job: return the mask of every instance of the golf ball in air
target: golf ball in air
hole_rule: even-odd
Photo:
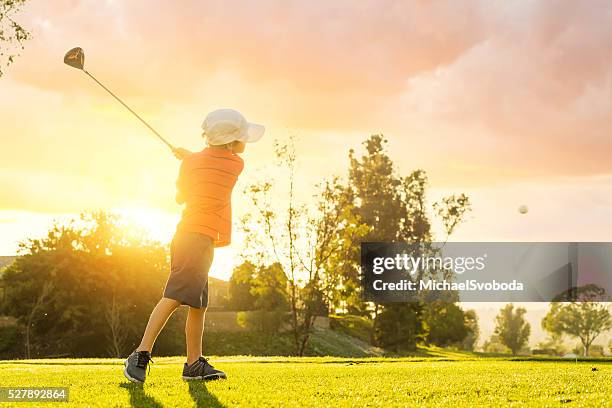
[[[519,206],[518,210],[520,214],[526,214],[528,211],[528,207],[526,205],[523,205]]]

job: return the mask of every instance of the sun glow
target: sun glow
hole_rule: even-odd
[[[131,225],[143,230],[147,235],[147,237],[165,244],[171,241],[176,229],[176,226],[180,219],[180,214],[167,212],[144,205],[132,204],[122,206],[113,208],[111,212],[120,216],[126,222],[127,226]],[[230,247],[216,249],[213,264],[210,271],[210,276],[227,280],[231,275],[232,270],[241,260],[234,249]],[[240,241],[240,234],[235,231],[234,238]],[[241,245],[234,241],[233,245]]]
[[[143,229],[150,238],[163,243],[168,243],[172,238],[179,218],[179,214],[170,213],[157,209],[145,206],[133,205],[124,206],[113,208],[111,212],[121,216],[125,221]]]

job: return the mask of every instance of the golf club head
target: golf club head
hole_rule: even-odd
[[[66,53],[64,59],[64,63],[74,68],[78,69],[83,70],[84,66],[84,53],[83,49],[79,47],[75,47]]]

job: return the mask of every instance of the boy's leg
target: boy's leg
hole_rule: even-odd
[[[187,357],[187,363],[190,365],[199,359],[202,354],[202,341],[206,308],[206,307],[201,308],[189,307],[188,313],[185,326]]]
[[[156,305],[151,314],[140,344],[137,349],[137,351],[146,351],[151,352],[155,341],[161,331],[165,325],[168,319],[176,309],[180,306],[180,302],[176,300],[167,298],[162,298]]]
[[[182,378],[185,380],[208,380],[223,379],[227,378],[226,374],[222,371],[214,368],[206,359],[202,357],[202,339],[206,307],[200,308],[189,307],[188,315],[185,328],[186,335],[187,355],[187,361],[184,365]]]

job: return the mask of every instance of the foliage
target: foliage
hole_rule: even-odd
[[[442,347],[448,346],[462,342],[468,334],[468,328],[466,325],[466,319],[464,311],[454,303],[449,303],[442,300],[435,300],[425,305],[424,314],[424,319],[428,327],[426,338],[427,343],[436,345]]]
[[[563,342],[562,336],[552,335],[543,341],[539,342],[536,346],[532,351],[533,354],[544,354],[548,355],[561,356],[565,354],[569,351],[569,347]]]
[[[288,315],[286,311],[282,310],[253,310],[255,311],[243,312],[238,312],[237,318],[237,322],[240,326],[245,328],[252,332],[258,332],[272,334],[279,333],[288,320]]]
[[[325,218],[322,223],[323,226],[333,226],[333,233],[327,235],[333,250],[329,252],[322,269],[322,295],[331,312],[342,311],[352,314],[367,314],[361,296],[360,273],[356,260],[360,257],[360,247],[357,243],[370,232],[371,227],[366,225],[355,210],[355,205],[352,198],[338,177],[333,177],[322,184],[319,204],[320,212]]]
[[[527,344],[531,329],[529,324],[525,321],[524,316],[526,312],[525,308],[519,307],[515,309],[513,304],[508,304],[503,308],[502,308],[496,318],[495,334],[499,337],[499,341],[511,350],[512,354],[515,355]]]
[[[23,49],[25,41],[31,38],[31,34],[12,17],[23,7],[26,0],[0,0],[0,77],[3,76],[4,69],[13,63],[19,49]]]
[[[608,304],[594,301],[600,298],[604,292],[602,288],[597,287],[593,284],[577,289],[577,297],[575,301],[565,303],[555,302],[551,303],[549,311],[542,321],[542,328],[554,336],[568,335],[579,339],[582,344],[584,355],[589,356],[590,348],[594,340],[602,333],[612,328],[612,317],[611,317]]]
[[[373,320],[364,316],[350,315],[329,315],[330,328],[332,329],[346,334],[360,339],[371,344],[372,340]]]
[[[239,311],[237,324],[250,330],[268,333],[278,333],[286,322],[289,305],[287,289],[288,285],[287,279],[281,265],[277,263],[267,266],[256,266],[249,261],[245,261],[234,269],[230,282],[228,308]]]
[[[592,344],[589,350],[588,358],[589,357],[600,357],[604,356],[604,349],[603,345],[597,344]]]
[[[464,220],[466,215],[471,209],[469,198],[464,194],[460,194],[456,195],[454,194],[447,197],[442,198],[441,202],[435,203],[434,202],[433,207],[436,213],[441,219],[444,225],[444,228],[448,236],[452,234],[460,223]]]
[[[351,314],[366,315],[372,313],[371,304],[365,303],[361,297],[360,267],[359,250],[361,241],[379,241],[430,242],[432,237],[425,194],[427,183],[426,173],[419,169],[404,177],[396,176],[394,164],[385,151],[387,141],[380,135],[374,135],[363,143],[366,153],[358,159],[353,149],[349,153],[350,164],[348,179],[345,183],[336,176],[321,183],[316,208],[300,205],[295,199],[294,181],[296,165],[295,149],[292,141],[276,144],[276,152],[287,186],[284,199],[279,200],[278,182],[271,178],[252,185],[246,191],[257,211],[243,219],[243,227],[248,237],[252,262],[257,265],[268,264],[267,255],[282,266],[289,284],[289,299],[292,312],[292,323],[298,351],[304,347],[317,314],[325,314],[326,310],[347,312]],[[435,209],[445,225],[448,235],[461,223],[470,206],[469,199],[463,195],[453,195],[436,204]],[[388,337],[413,341],[424,338],[424,327],[420,314],[413,316],[404,316],[403,325],[414,324],[411,328],[403,327],[401,333],[391,333]],[[389,316],[410,314],[422,309],[422,305],[384,305],[375,305],[374,315],[382,315],[386,306],[390,307]],[[383,342],[382,331],[396,326],[382,316],[377,341]],[[417,344],[407,344],[407,348],[414,349]],[[284,204],[286,208],[278,210],[279,203]]]
[[[294,354],[293,336],[289,333],[278,333],[272,334],[260,331],[246,331],[244,332],[207,332],[204,337],[203,350],[205,355],[227,356],[236,355],[269,356],[288,356]],[[244,313],[247,315],[252,313]]]
[[[254,299],[254,307],[256,310],[269,311],[278,311],[283,312],[289,310],[289,304],[287,290],[288,285],[287,278],[280,264],[276,263],[259,268],[252,281],[251,294]]]
[[[480,333],[479,325],[478,320],[478,316],[475,310],[472,309],[465,311],[464,315],[465,321],[465,326],[467,330],[467,334],[461,343],[461,349],[471,351],[475,350],[476,344],[477,344]]]
[[[359,221],[367,227],[367,233],[353,237],[352,243],[343,242],[355,251],[346,253],[346,258],[335,264],[329,264],[328,269],[342,276],[338,279],[344,286],[355,289],[347,294],[351,296],[335,300],[334,306],[347,309],[351,313],[368,313],[369,304],[363,302],[359,295],[360,281],[360,261],[358,248],[361,241],[378,242],[390,242],[427,243],[433,241],[432,227],[426,195],[428,183],[426,173],[422,170],[416,170],[404,177],[397,175],[395,166],[386,150],[387,140],[381,135],[373,135],[363,143],[365,153],[359,158],[353,149],[349,153],[349,174],[342,197],[353,218]],[[416,348],[416,343],[398,345],[397,341],[415,342],[425,338],[427,326],[421,320],[425,315],[420,315],[425,305],[401,304],[375,305],[374,313],[376,320],[374,338],[378,345],[391,344],[395,347],[411,349]],[[464,194],[448,196],[432,207],[443,222],[448,237],[463,220],[470,207],[470,201]],[[456,337],[463,339],[465,331],[460,318],[461,331]],[[401,318],[402,324],[391,321],[396,315]],[[420,275],[412,278],[416,280],[424,277]]]
[[[21,255],[6,270],[2,277],[5,295],[2,307],[4,313],[14,317],[25,327],[24,356],[53,354],[81,356],[124,355],[137,344],[140,331],[146,322],[152,305],[157,301],[167,276],[168,262],[165,247],[143,239],[143,235],[123,225],[120,218],[101,212],[86,215],[65,225],[54,225],[45,238],[26,241],[21,246]]]
[[[423,326],[423,304],[419,302],[410,302],[408,303],[393,303],[386,305],[383,309],[377,316],[374,322],[373,334],[374,344],[378,346],[395,352],[404,351],[412,351],[416,350],[416,344],[425,340],[426,332]]]
[[[499,335],[493,334],[490,338],[483,343],[483,351],[486,353],[501,354],[510,353],[511,351],[501,340]]]
[[[256,269],[255,265],[247,261],[235,267],[229,281],[227,307],[228,310],[244,311],[254,310],[255,306],[255,297],[251,292],[253,285],[254,274]]]
[[[327,270],[328,261],[340,246],[334,238],[341,228],[339,207],[330,204],[327,198],[332,192],[324,186],[322,195],[314,208],[298,203],[295,193],[296,153],[293,138],[286,142],[276,142],[275,149],[279,174],[285,175],[286,191],[281,192],[280,183],[274,179],[267,179],[249,186],[246,191],[256,211],[243,219],[243,228],[247,235],[247,243],[252,262],[261,268],[271,262],[279,264],[288,282],[288,296],[291,313],[291,324],[297,355],[304,355],[316,317],[327,312],[327,307],[325,295],[326,286],[324,277]],[[279,200],[279,194],[284,194],[283,199]]]
[[[206,332],[204,340],[204,355],[230,356],[235,355],[266,356],[288,356],[295,355],[295,349],[293,335],[290,331],[281,331],[277,333],[272,333],[264,331],[245,331],[241,332]],[[360,357],[371,355],[368,349],[364,349],[361,341],[343,333],[326,328],[315,327],[304,353],[305,356],[327,356]],[[246,317],[254,312],[246,312]]]
[[[5,355],[15,350],[18,345],[21,338],[22,338],[22,334],[19,326],[15,324],[5,325],[0,326],[0,355]]]
[[[358,159],[354,150],[349,150],[349,173],[347,187],[347,192],[355,202],[354,210],[365,224],[372,227],[364,240],[376,242],[391,242],[403,238],[401,228],[406,227],[411,223],[415,225],[420,224],[419,231],[429,230],[429,220],[424,217],[406,217],[407,207],[403,201],[402,192],[406,183],[402,178],[397,176],[394,164],[385,151],[386,141],[382,135],[373,135],[363,143],[366,153]]]

